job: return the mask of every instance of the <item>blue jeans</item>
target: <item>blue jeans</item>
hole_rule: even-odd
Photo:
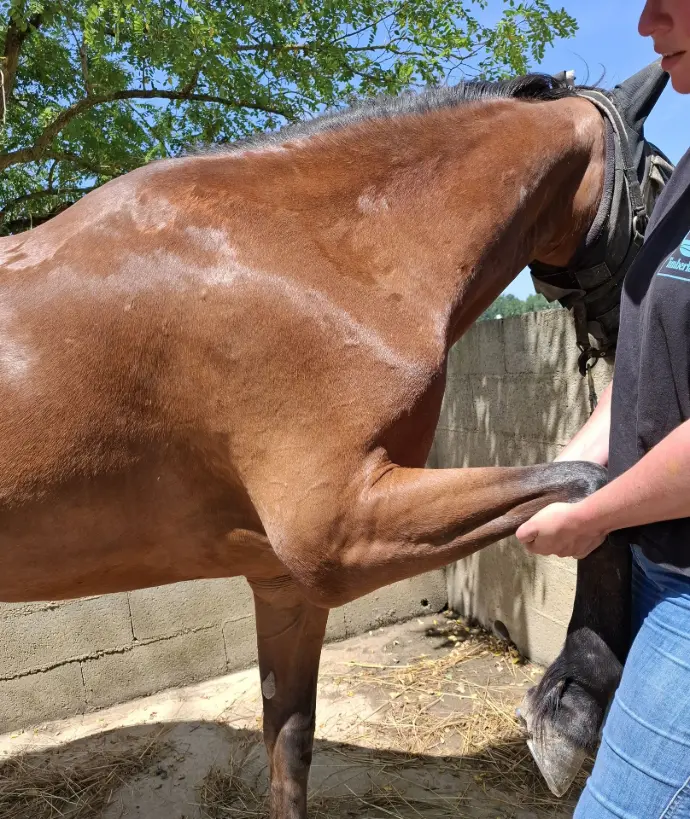
[[[575,811],[576,819],[690,819],[690,577],[666,570],[646,559],[637,548],[633,547],[633,627],[636,634],[619,687],[606,720],[602,740],[593,771]]]

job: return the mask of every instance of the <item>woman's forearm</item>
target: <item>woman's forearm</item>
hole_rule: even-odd
[[[655,522],[690,517],[690,421],[686,421],[674,430],[627,471],[592,495],[577,503],[556,503],[544,508],[517,530],[516,536],[532,553],[565,557],[584,558],[602,543],[607,535],[616,530],[632,528]]]
[[[590,418],[555,460],[560,461],[568,461],[581,460],[594,462],[604,466],[608,465],[610,423],[611,419],[611,404],[612,382],[600,396],[597,407]]]
[[[586,522],[604,535],[618,529],[640,526],[644,524],[690,516],[690,421],[686,421],[674,430],[625,473],[588,498],[578,504],[578,513]]]

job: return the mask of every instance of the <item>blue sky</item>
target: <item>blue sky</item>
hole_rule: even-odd
[[[656,58],[650,40],[641,38],[637,32],[637,22],[644,0],[564,0],[563,4],[578,21],[579,30],[572,39],[559,41],[546,53],[544,61],[536,69],[552,74],[565,69],[575,69],[577,82],[596,83],[604,73],[601,86],[612,87],[637,71]],[[690,97],[679,96],[669,85],[647,122],[645,135],[666,153],[672,161],[677,162],[690,145],[688,125],[690,121]],[[529,273],[524,270],[504,292],[524,298],[534,291]],[[556,0],[551,7],[557,7],[561,4]]]

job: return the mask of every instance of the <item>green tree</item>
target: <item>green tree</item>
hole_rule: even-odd
[[[549,303],[542,294],[530,294],[524,301],[512,294],[505,294],[498,297],[486,311],[480,316],[479,320],[495,319],[524,314],[530,312],[559,308],[561,306],[557,302]]]
[[[577,23],[562,9],[552,9],[546,0],[495,0],[501,6],[498,21],[489,27],[481,21],[489,0],[0,0],[0,133],[0,231],[16,232],[50,217],[91,188],[152,159],[178,154],[191,144],[232,140],[257,130],[270,129],[346,101],[354,94],[395,93],[409,87],[472,75],[490,78],[527,71],[531,60],[539,60],[555,38],[573,35]]]

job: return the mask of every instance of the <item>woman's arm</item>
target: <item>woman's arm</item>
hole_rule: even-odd
[[[674,430],[625,473],[583,501],[573,504],[551,504],[518,529],[517,537],[531,552],[581,558],[593,551],[611,531],[666,520],[690,516],[690,421],[686,421]]]
[[[606,467],[608,463],[612,386],[611,382],[600,397],[597,406],[590,418],[555,460],[560,461],[568,461],[581,460],[594,462]]]

